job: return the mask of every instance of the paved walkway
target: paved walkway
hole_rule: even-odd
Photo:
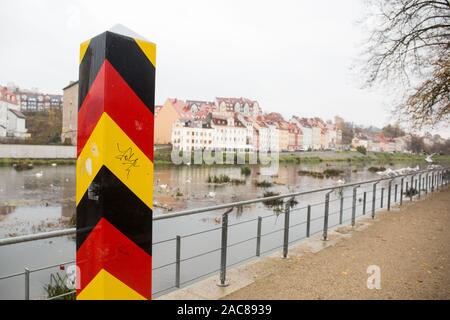
[[[450,299],[450,188],[431,194],[426,198],[387,213],[378,214],[374,222],[368,221],[360,223],[356,231],[350,232],[348,227],[339,229],[330,235],[329,247],[314,253],[301,246],[290,251],[290,257],[285,260],[275,256],[250,265],[247,271],[252,272],[254,279],[250,284],[225,296],[224,299]],[[380,266],[381,276],[381,289],[367,289],[368,274],[366,269],[371,265]],[[341,237],[345,233],[349,237]]]

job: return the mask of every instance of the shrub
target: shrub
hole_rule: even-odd
[[[263,204],[268,207],[271,208],[278,207],[278,208],[282,206],[283,204],[283,200],[281,199],[276,199],[272,200],[269,200],[263,201]],[[273,192],[269,191],[265,191],[263,195],[265,199],[266,198],[280,195],[281,194]]]
[[[358,146],[356,149],[356,151],[364,155],[368,154],[367,153],[367,149],[363,146]]]
[[[245,180],[237,179],[231,179],[231,183],[235,185],[245,184],[246,182]]]
[[[247,176],[249,176],[251,174],[251,170],[250,167],[246,166],[242,167],[241,168],[241,174]]]
[[[222,174],[218,176],[214,175],[213,176],[209,175],[207,181],[207,183],[214,183],[218,184],[223,183],[229,183],[231,180],[229,176]]]
[[[319,172],[307,171],[301,170],[297,172],[299,173],[298,174],[302,176],[310,176],[316,178],[322,179],[324,178],[324,174]]]
[[[69,293],[74,290],[66,286],[67,276],[61,277],[60,273],[55,273],[57,274],[51,274],[50,279],[50,283],[45,286],[44,288],[47,294],[48,299],[49,298],[54,297],[65,294]],[[64,296],[59,299],[63,300],[75,300],[75,293],[71,294],[69,294]]]
[[[336,169],[326,169],[326,171],[325,169],[323,173],[327,178],[330,177],[336,177],[344,173],[342,170]]]
[[[256,182],[255,184],[257,187],[261,187],[266,188],[271,187],[273,184],[271,182],[264,180],[260,182]]]

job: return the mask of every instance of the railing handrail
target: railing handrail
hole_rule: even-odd
[[[322,192],[337,189],[384,181],[414,175],[433,172],[435,171],[448,170],[450,167],[443,167],[441,168],[429,169],[412,172],[392,177],[391,176],[370,180],[344,184],[340,185],[314,189],[307,191],[302,191],[286,194],[268,197],[259,198],[212,206],[181,211],[175,213],[163,214],[154,217],[153,221],[164,220],[184,216],[213,211],[232,208],[251,204],[287,198],[309,194],[318,192]],[[62,236],[73,235],[77,233],[76,227],[58,230],[45,232],[20,236],[0,239],[0,247],[2,246],[31,241],[48,239]]]

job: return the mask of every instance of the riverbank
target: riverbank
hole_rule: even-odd
[[[397,163],[412,163],[426,163],[424,155],[420,155],[401,153],[369,152],[365,155],[355,151],[311,151],[309,152],[283,152],[279,154],[279,162],[283,164],[290,163],[294,163],[299,164],[303,163],[308,164],[345,162],[358,164],[371,163],[378,163],[383,165],[387,165]],[[77,159],[69,157],[64,158],[60,157],[43,157],[42,155],[35,157],[31,154],[25,157],[0,157],[0,166],[7,166],[15,164],[50,165],[54,163],[59,164],[75,164]],[[168,148],[157,148],[154,153],[154,165],[159,166],[174,165],[171,159],[171,150]],[[437,155],[432,158],[436,164],[450,164],[450,155]],[[226,165],[226,156],[224,155],[224,165]],[[245,161],[248,165],[248,156]],[[195,165],[193,160],[191,165]],[[221,164],[215,164],[217,167]],[[67,146],[62,146],[60,149]]]
[[[409,163],[413,162],[418,163],[426,163],[425,159],[426,155],[420,155],[404,153],[370,152],[365,155],[355,151],[312,151],[308,152],[283,152],[279,154],[279,163],[294,163],[299,164],[304,163],[308,164],[321,163],[345,162],[361,164],[362,163],[376,163],[388,165],[395,163]],[[171,158],[171,150],[166,148],[167,149],[160,149],[155,151],[154,156],[154,161],[155,165],[173,165]],[[446,164],[450,163],[450,155],[437,155],[433,157],[433,161],[437,164]],[[195,165],[193,160],[191,165]],[[224,156],[224,164],[225,162],[225,154]],[[248,163],[248,159],[246,159],[246,163]]]
[[[56,159],[52,158],[46,159],[31,159],[33,158],[25,159],[4,158],[0,158],[0,167],[3,166],[11,166],[15,165],[24,166],[28,165],[35,166],[61,165],[75,165],[77,160],[73,159]]]
[[[252,270],[255,278],[253,283],[225,297],[225,299],[450,299],[450,189],[446,188],[422,200],[407,204],[395,211],[378,214],[374,222],[369,221],[360,225],[361,232],[350,231],[351,228],[342,228],[337,230],[338,234],[349,234],[349,237],[343,237],[327,248],[316,253],[301,246],[291,251],[289,259],[269,258]],[[380,266],[381,289],[367,289],[367,268],[372,265]],[[258,269],[263,275],[258,275]]]

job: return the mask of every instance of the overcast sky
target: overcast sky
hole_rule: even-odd
[[[358,56],[364,36],[363,30],[355,23],[364,16],[363,0],[335,0],[225,1],[209,0],[162,1],[136,0],[118,1],[83,0],[77,1],[45,0],[0,1],[0,85],[12,82],[24,88],[38,87],[42,92],[60,93],[69,81],[78,79],[78,66],[79,44],[119,23],[131,29],[157,44],[157,66],[156,103],[161,105],[168,96],[184,99],[213,100],[215,96],[244,97],[258,100],[264,111],[279,111],[286,117],[296,114],[302,116],[318,116],[328,120],[337,115],[359,124],[381,126],[391,122],[391,99],[384,90],[359,89],[361,84],[350,69]],[[448,137],[450,133],[448,129],[438,131]]]

